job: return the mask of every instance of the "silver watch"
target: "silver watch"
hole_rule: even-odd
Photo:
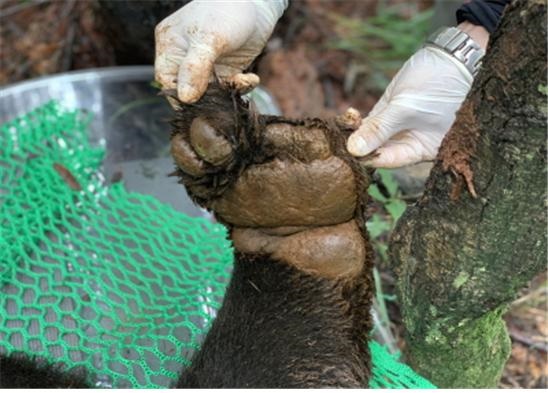
[[[424,46],[432,46],[441,49],[457,59],[468,69],[473,77],[475,77],[481,65],[485,52],[469,35],[457,28],[453,27],[442,27],[433,33],[426,41]]]

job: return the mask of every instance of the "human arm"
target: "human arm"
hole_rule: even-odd
[[[456,112],[469,91],[473,81],[473,75],[457,58],[438,48],[428,46],[421,49],[410,58],[394,78],[379,101],[357,131],[349,138],[347,146],[350,153],[364,159],[365,163],[374,167],[397,167],[434,159],[442,140],[454,121]],[[469,35],[472,40],[485,51],[490,33],[485,27],[473,24],[468,20],[464,20],[456,27]],[[462,7],[470,7],[469,3]]]

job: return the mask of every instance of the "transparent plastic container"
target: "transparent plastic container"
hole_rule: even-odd
[[[13,119],[51,100],[56,100],[68,109],[81,109],[91,113],[90,138],[93,144],[102,145],[106,150],[103,171],[106,181],[122,178],[127,189],[150,195],[180,211],[192,216],[208,216],[208,213],[193,204],[182,186],[178,184],[175,178],[166,176],[175,169],[169,153],[169,139],[171,128],[168,122],[173,117],[173,111],[166,101],[151,84],[154,79],[153,66],[126,66],[76,71],[39,78],[11,85],[0,90],[0,123]],[[251,93],[250,97],[260,112],[267,114],[279,114],[279,109],[268,92],[259,87]]]

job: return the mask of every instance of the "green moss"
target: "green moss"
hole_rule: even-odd
[[[424,340],[415,340],[410,342],[409,355],[410,360],[415,370],[428,378],[439,387],[450,388],[496,388],[505,363],[510,353],[511,348],[505,325],[501,318],[503,310],[502,308],[486,314],[482,317],[474,320],[469,320],[462,324],[451,324],[451,329],[442,329],[438,326],[430,330]],[[448,365],[448,368],[439,368],[440,364]]]
[[[428,344],[434,344],[445,343],[445,337],[441,332],[440,330],[435,329],[431,329],[425,338],[425,342]]]
[[[459,288],[467,282],[469,278],[469,274],[465,272],[461,271],[454,280],[452,284],[455,289],[457,289]]]

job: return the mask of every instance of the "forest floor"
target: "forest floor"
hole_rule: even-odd
[[[264,53],[254,67],[264,84],[275,97],[286,116],[327,116],[340,113],[351,105],[365,115],[379,98],[387,82],[414,48],[401,49],[384,31],[398,30],[403,35],[409,27],[406,20],[424,24],[420,18],[411,19],[433,5],[433,0],[413,1],[394,0],[387,3],[403,6],[399,10],[401,22],[395,20],[389,12],[379,12],[378,1],[323,2],[319,0],[303,0],[292,4],[278,25]],[[0,86],[31,78],[77,69],[109,66],[117,64],[112,38],[106,33],[98,10],[99,5],[96,1],[0,0]],[[512,305],[505,318],[512,341],[512,352],[499,386],[509,388],[546,388],[548,384],[548,333],[547,314],[548,278],[544,273],[537,277]],[[403,333],[397,303],[389,300],[388,309],[392,332],[400,349],[404,347]],[[356,41],[356,31],[367,34],[355,21],[376,17],[381,34],[369,37],[367,43]],[[393,294],[394,275],[383,263],[378,263],[386,295]],[[417,35],[409,45],[418,45],[423,38]],[[380,211],[382,207],[373,205],[370,209]]]

